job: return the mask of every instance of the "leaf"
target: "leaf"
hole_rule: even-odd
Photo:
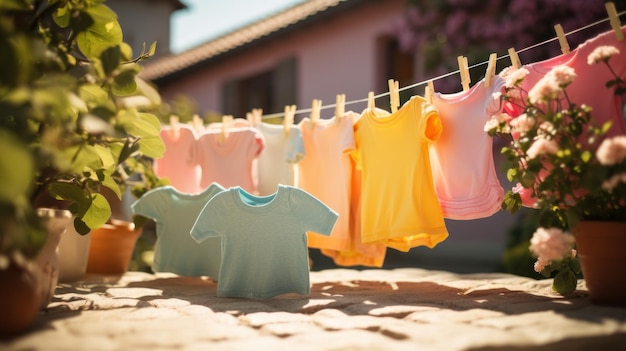
[[[111,209],[109,204],[105,197],[101,194],[96,193],[92,195],[91,200],[91,204],[85,213],[82,217],[82,219],[87,226],[92,229],[96,229],[100,227],[107,222],[111,215]]]
[[[74,183],[60,182],[55,182],[50,185],[49,190],[50,194],[53,198],[75,202],[79,203],[84,202],[87,198],[84,189],[79,185]]]
[[[512,182],[515,180],[518,173],[518,170],[514,168],[509,168],[507,172],[507,179]]]
[[[121,54],[119,45],[115,45],[117,46],[110,47],[104,50],[100,56],[100,58],[105,75],[108,76],[119,66]]]
[[[552,286],[553,290],[561,294],[567,294],[571,293],[576,290],[577,283],[577,279],[574,273],[570,269],[566,269],[559,272],[555,277]]]
[[[85,31],[80,31],[77,35],[77,40],[78,46],[82,53],[89,58],[97,58],[107,48],[119,45],[122,41],[122,30],[118,21],[115,12],[105,5],[99,5],[88,8],[85,12],[94,21]]]
[[[154,87],[144,80],[138,77],[134,77],[137,84],[137,90],[150,100],[153,105],[159,105],[163,102],[159,93]]]
[[[162,158],[165,151],[165,146],[161,138],[157,136],[158,137],[144,137],[139,140],[140,149],[145,156],[153,158]]]
[[[4,0],[0,2],[0,10],[31,10],[32,6],[31,1],[21,0]]]
[[[2,157],[0,157],[0,200],[21,205],[25,205],[27,201],[27,192],[30,186],[34,169],[34,165],[33,158],[26,145],[22,144],[11,135],[3,131],[0,131],[0,149],[2,153]]]
[[[153,56],[155,54],[156,50],[157,43],[156,41],[152,43],[149,49],[148,54],[149,56]]]
[[[116,166],[116,161],[110,149],[101,145],[95,145],[94,148],[102,163],[102,167],[107,169],[112,168]]]
[[[54,12],[52,17],[54,21],[59,27],[64,28],[68,27],[70,23],[70,13],[68,4],[64,4],[66,5],[60,7]]]
[[[137,91],[137,85],[135,79],[136,73],[129,70],[121,72],[114,77],[112,89],[112,93],[118,96],[126,96],[131,95]]]
[[[115,193],[117,197],[121,200],[122,196],[121,190],[119,186],[111,176],[107,174],[105,174],[105,176],[103,180],[102,181],[102,185],[106,187]]]
[[[91,230],[87,225],[82,219],[78,217],[74,217],[74,227],[77,233],[81,235],[85,235],[89,233]]]
[[[136,137],[151,137],[160,133],[160,126],[155,125],[153,118],[157,118],[150,114],[141,114],[133,109],[129,109],[118,116],[118,121],[128,133]]]

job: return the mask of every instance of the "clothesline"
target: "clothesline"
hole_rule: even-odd
[[[430,81],[435,81],[457,74],[459,74],[460,70],[456,70],[425,80],[406,86],[400,88],[399,91],[403,91],[420,86],[425,85]],[[611,20],[608,16],[607,18],[603,19],[570,31],[565,34],[566,38],[568,36],[595,26]],[[522,53],[552,42],[558,40],[558,36],[516,51],[517,54]],[[267,119],[281,117],[285,114],[280,112],[278,113],[274,113],[261,116],[261,119]],[[353,104],[367,102],[369,98],[347,101],[343,105],[351,105]],[[488,64],[487,60],[468,66],[468,70],[471,69]],[[305,108],[294,111],[294,114],[298,114],[311,112],[313,108]],[[389,91],[374,95],[374,99],[389,96],[390,92]],[[329,105],[324,105],[319,108],[320,110],[332,108],[336,108],[337,104],[327,104]],[[496,60],[509,59],[511,55],[507,54],[502,56],[497,57]],[[626,11],[623,11],[617,14],[618,18],[626,13]]]

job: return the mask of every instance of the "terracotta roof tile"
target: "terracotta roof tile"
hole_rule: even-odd
[[[147,61],[143,70],[140,75],[144,79],[157,81],[177,74],[198,64],[217,57],[223,54],[269,36],[273,33],[283,30],[289,27],[323,13],[329,9],[336,8],[343,4],[359,2],[355,0],[308,0],[283,11],[251,24],[178,54],[164,56]]]

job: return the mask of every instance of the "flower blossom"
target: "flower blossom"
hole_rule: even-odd
[[[523,80],[530,72],[525,68],[520,68],[516,69],[512,67],[507,67],[501,71],[499,75],[505,80],[505,87],[510,89],[520,85]]]
[[[624,135],[605,139],[598,148],[596,152],[596,156],[599,161],[602,165],[614,165],[618,164],[622,162],[626,159],[626,136],[622,136]]]
[[[566,87],[573,82],[576,77],[576,74],[573,68],[569,67],[565,65],[560,65],[553,68],[548,74],[548,75],[552,77],[558,86],[562,88]]]
[[[529,91],[528,96],[529,99],[532,104],[535,104],[541,101],[547,101],[557,99],[562,90],[558,83],[552,75],[547,74],[538,81],[533,88]]]
[[[512,188],[512,192],[519,195],[521,199],[522,203],[522,206],[529,208],[536,208],[537,205],[536,200],[537,200],[533,195],[532,189],[525,188],[520,184],[522,183],[517,183],[515,187]]]
[[[570,256],[574,252],[572,252],[575,241],[573,235],[558,228],[543,228],[541,227],[536,230],[531,239],[529,248],[534,255],[540,260],[547,261],[558,261]]]
[[[535,124],[535,119],[531,117],[530,118],[527,114],[523,114],[512,120],[511,120],[510,124],[513,133],[518,133],[522,135],[528,132]]]
[[[553,136],[558,132],[552,123],[548,121],[543,121],[540,125],[538,129],[538,134],[542,136],[542,137]]]
[[[589,65],[596,64],[602,62],[608,62],[611,56],[619,54],[620,52],[616,47],[612,46],[600,46],[595,49],[588,55],[587,62]]]
[[[558,151],[558,145],[556,141],[543,138],[540,138],[535,140],[527,152],[527,156],[532,159],[540,155],[549,154],[556,154]]]
[[[621,183],[625,183],[626,185],[626,173],[619,173],[621,174],[616,174],[607,180],[604,181],[601,186],[603,190],[607,191],[608,192],[612,192],[615,187],[619,184]]]

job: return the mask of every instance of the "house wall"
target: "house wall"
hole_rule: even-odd
[[[170,53],[170,17],[174,9],[173,5],[167,1],[137,0],[108,0],[105,4],[115,11],[124,34],[124,41],[130,45],[133,50],[133,55],[138,56],[141,52],[142,44],[146,43],[146,51],[153,42],[157,42],[156,55],[164,55]]]
[[[390,34],[390,29],[394,21],[402,14],[405,4],[403,0],[369,2],[339,16],[307,26],[305,30],[295,31],[263,45],[233,56],[170,82],[160,88],[160,92],[165,101],[170,100],[179,94],[185,94],[198,102],[200,112],[213,111],[219,112],[222,100],[221,93],[222,84],[229,79],[247,77],[270,69],[289,56],[296,56],[298,69],[297,84],[297,109],[310,107],[313,99],[321,99],[325,105],[334,103],[336,94],[345,93],[347,101],[365,99],[369,90],[376,90],[377,94],[383,92],[377,90],[378,65],[377,40],[382,35]],[[359,112],[365,107],[365,103],[345,107]],[[331,117],[332,110],[322,110],[322,117]],[[381,99],[378,103],[382,106],[388,102]],[[263,112],[267,113],[277,113],[283,110]]]

